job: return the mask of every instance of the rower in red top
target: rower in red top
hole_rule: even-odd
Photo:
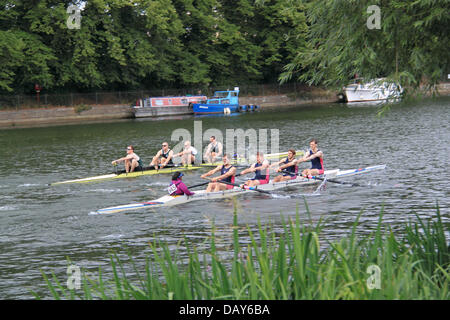
[[[171,196],[184,195],[191,196],[195,194],[189,190],[187,186],[183,183],[182,179],[183,173],[181,172],[175,172],[172,177],[172,181],[169,187],[167,188],[168,192]]]
[[[312,178],[310,177],[320,175],[324,173],[323,152],[318,149],[318,143],[316,139],[312,139],[310,142],[310,150],[301,158],[296,161],[297,164],[302,162],[311,161],[312,165],[310,169],[306,169],[301,172],[304,177]]]
[[[217,167],[202,175],[201,178],[206,178],[211,175],[215,173],[220,171],[220,176],[215,177],[211,179],[212,182],[208,184],[206,192],[214,192],[231,189],[235,186],[228,184],[220,183],[220,180],[230,183],[234,183],[235,179],[236,169],[231,163],[231,158],[228,154],[224,154],[222,158],[223,164],[217,166]]]
[[[268,160],[264,159],[264,154],[261,152],[257,152],[256,157],[257,162],[253,164],[250,168],[244,170],[239,174],[243,175],[248,173],[255,172],[255,177],[245,182],[245,186],[246,185],[250,187],[255,187],[255,186],[269,183],[270,178],[269,169],[269,164]]]

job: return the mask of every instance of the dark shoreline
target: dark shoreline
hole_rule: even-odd
[[[107,105],[83,105],[83,109],[78,106],[60,106],[40,108],[32,108],[0,110],[0,129],[7,129],[37,127],[53,126],[75,124],[83,124],[112,122],[129,120],[134,118],[133,110],[130,105],[118,104],[111,104]],[[287,107],[338,102],[337,93],[332,91],[318,88],[312,88],[310,92],[305,92],[300,97],[299,93],[259,96],[240,97],[240,104],[246,105],[248,104],[259,105],[261,109],[268,108],[272,109],[282,107]],[[450,95],[450,83],[443,83],[439,85],[439,93],[443,96]],[[169,118],[166,116],[161,117],[152,117],[156,120]],[[182,116],[180,115],[173,115],[172,118]]]
[[[46,126],[90,123],[110,121],[125,120],[134,118],[132,107],[128,105],[90,105],[82,111],[78,111],[76,106],[72,107],[67,106],[36,108],[6,110],[0,111],[0,129],[27,128],[27,127]],[[294,99],[286,95],[282,95],[251,97],[243,97],[239,100],[241,104],[254,104],[259,105],[262,109],[267,108],[301,105],[309,104],[330,103],[338,101],[336,96],[326,91],[320,94],[316,94],[312,97]],[[182,115],[173,115],[174,118]],[[153,117],[157,120],[161,117]]]

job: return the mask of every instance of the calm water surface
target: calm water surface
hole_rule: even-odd
[[[154,199],[163,195],[170,179],[168,175],[147,176],[134,179],[121,179],[92,184],[79,184],[48,187],[49,183],[69,179],[103,174],[111,171],[111,160],[124,156],[126,145],[133,144],[145,163],[149,162],[164,139],[169,141],[172,130],[184,127],[193,133],[193,120],[201,120],[203,129],[216,128],[222,130],[237,128],[280,129],[280,149],[284,151],[289,148],[306,149],[309,139],[316,138],[325,154],[326,168],[348,169],[387,163],[388,170],[350,178],[364,187],[351,187],[328,183],[318,196],[310,196],[317,186],[286,190],[277,197],[259,194],[236,197],[240,224],[255,228],[259,219],[264,223],[271,223],[278,229],[282,217],[294,217],[297,209],[305,216],[304,194],[313,220],[326,219],[322,240],[333,240],[348,232],[357,214],[363,209],[359,233],[371,233],[376,225],[380,209],[384,206],[384,221],[400,232],[399,224],[414,219],[414,212],[426,220],[433,216],[438,201],[445,223],[449,227],[449,182],[450,98],[396,105],[382,118],[377,118],[377,107],[354,107],[336,104],[275,109],[266,109],[261,113],[230,116],[135,121],[8,130],[0,130],[0,299],[32,299],[31,290],[49,298],[40,270],[48,274],[55,272],[62,284],[67,280],[68,259],[79,266],[95,273],[99,266],[108,274],[110,253],[116,252],[123,256],[128,251],[142,269],[150,252],[147,242],[161,238],[174,245],[185,236],[199,244],[210,234],[212,220],[217,226],[219,244],[226,253],[231,242],[231,227],[234,202],[230,200],[190,203],[183,206],[155,209],[142,212],[104,215],[94,214],[97,209],[109,206]],[[188,185],[203,182],[199,177],[201,170],[185,173],[184,180]]]

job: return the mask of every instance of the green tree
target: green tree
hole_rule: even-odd
[[[258,18],[258,25],[255,40],[262,47],[262,71],[266,82],[276,81],[279,75],[283,72],[283,68],[286,62],[294,59],[298,51],[306,47],[307,26],[306,22],[305,7],[303,3],[299,1],[283,0],[261,0],[255,1],[256,11]]]
[[[54,76],[52,69],[57,58],[52,49],[45,42],[47,36],[54,34],[54,30],[52,27],[56,12],[47,1],[38,2],[34,4],[21,1],[3,1],[0,4],[1,9],[0,20],[1,34],[0,49],[5,60],[2,66],[4,75],[0,77],[4,79],[1,87],[8,91],[20,89],[25,90],[31,90],[36,82],[46,86],[54,86]]]
[[[433,85],[449,71],[448,30],[449,19],[448,10],[448,0],[419,0],[413,1],[391,0],[376,1],[368,0],[318,0],[307,3],[307,16],[310,27],[308,34],[308,47],[304,50],[299,50],[295,58],[285,66],[285,71],[279,79],[283,82],[294,77],[312,84],[323,84],[331,86],[340,86],[345,84],[356,74],[369,78],[384,76],[398,80],[405,86],[416,88],[421,84]],[[371,4],[380,7],[381,29],[368,29],[367,21],[373,13],[366,11]]]
[[[217,4],[217,0],[174,0],[173,3],[183,27],[184,31],[180,38],[182,48],[176,62],[180,71],[180,77],[179,81],[180,85],[186,84],[191,85],[207,85],[213,81],[210,75],[211,69],[211,64],[208,60],[210,55],[213,54],[213,43],[217,26],[217,16],[216,12]]]
[[[220,10],[224,18],[219,25],[219,32],[217,38],[217,43],[218,49],[226,53],[225,61],[229,64],[229,75],[225,70],[224,75],[216,81],[231,84],[230,81],[234,81],[233,84],[238,84],[241,82],[253,82],[262,79],[262,68],[260,64],[262,49],[261,45],[255,41],[258,31],[258,18],[256,14],[256,8],[252,0],[240,0],[236,1],[230,0],[222,0]]]
[[[16,73],[15,74],[15,70],[23,63],[24,59],[24,52],[23,54],[24,43],[18,36],[16,33],[5,31],[0,31],[0,63],[2,67],[0,70],[0,90],[9,91],[9,92],[13,91],[12,85],[13,85]]]

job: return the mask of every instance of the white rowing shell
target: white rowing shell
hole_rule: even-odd
[[[206,192],[206,190],[197,191],[191,196],[182,195],[178,196],[173,196],[167,195],[152,201],[130,204],[100,209],[96,212],[100,214],[115,213],[125,211],[132,211],[147,208],[156,208],[166,206],[171,206],[198,200],[210,200],[236,196],[237,195],[250,192],[258,192],[250,189],[243,189],[235,186],[233,189],[226,190],[218,192]],[[299,176],[295,179],[274,183],[270,183],[258,186],[257,189],[268,191],[294,186],[306,185],[321,182],[320,180],[310,179],[304,178]],[[350,176],[366,173],[378,170],[384,170],[387,165],[379,165],[369,167],[347,170],[341,170],[337,169],[333,170],[326,170],[324,174],[325,177],[330,179]]]
[[[113,213],[124,211],[132,211],[150,207],[155,208],[165,206],[171,206],[198,200],[210,200],[236,196],[237,195],[250,192],[258,192],[250,189],[244,189],[237,187],[232,189],[216,192],[207,192],[204,190],[197,191],[191,196],[182,195],[178,196],[173,196],[167,195],[155,200],[151,201],[131,204],[100,209],[96,212],[100,214]],[[321,181],[301,177],[297,177],[296,179],[280,182],[267,184],[258,186],[257,189],[268,191],[294,186],[312,184],[316,183]],[[325,171],[325,176],[328,178],[332,178],[336,177],[339,171],[338,169],[334,170]]]

